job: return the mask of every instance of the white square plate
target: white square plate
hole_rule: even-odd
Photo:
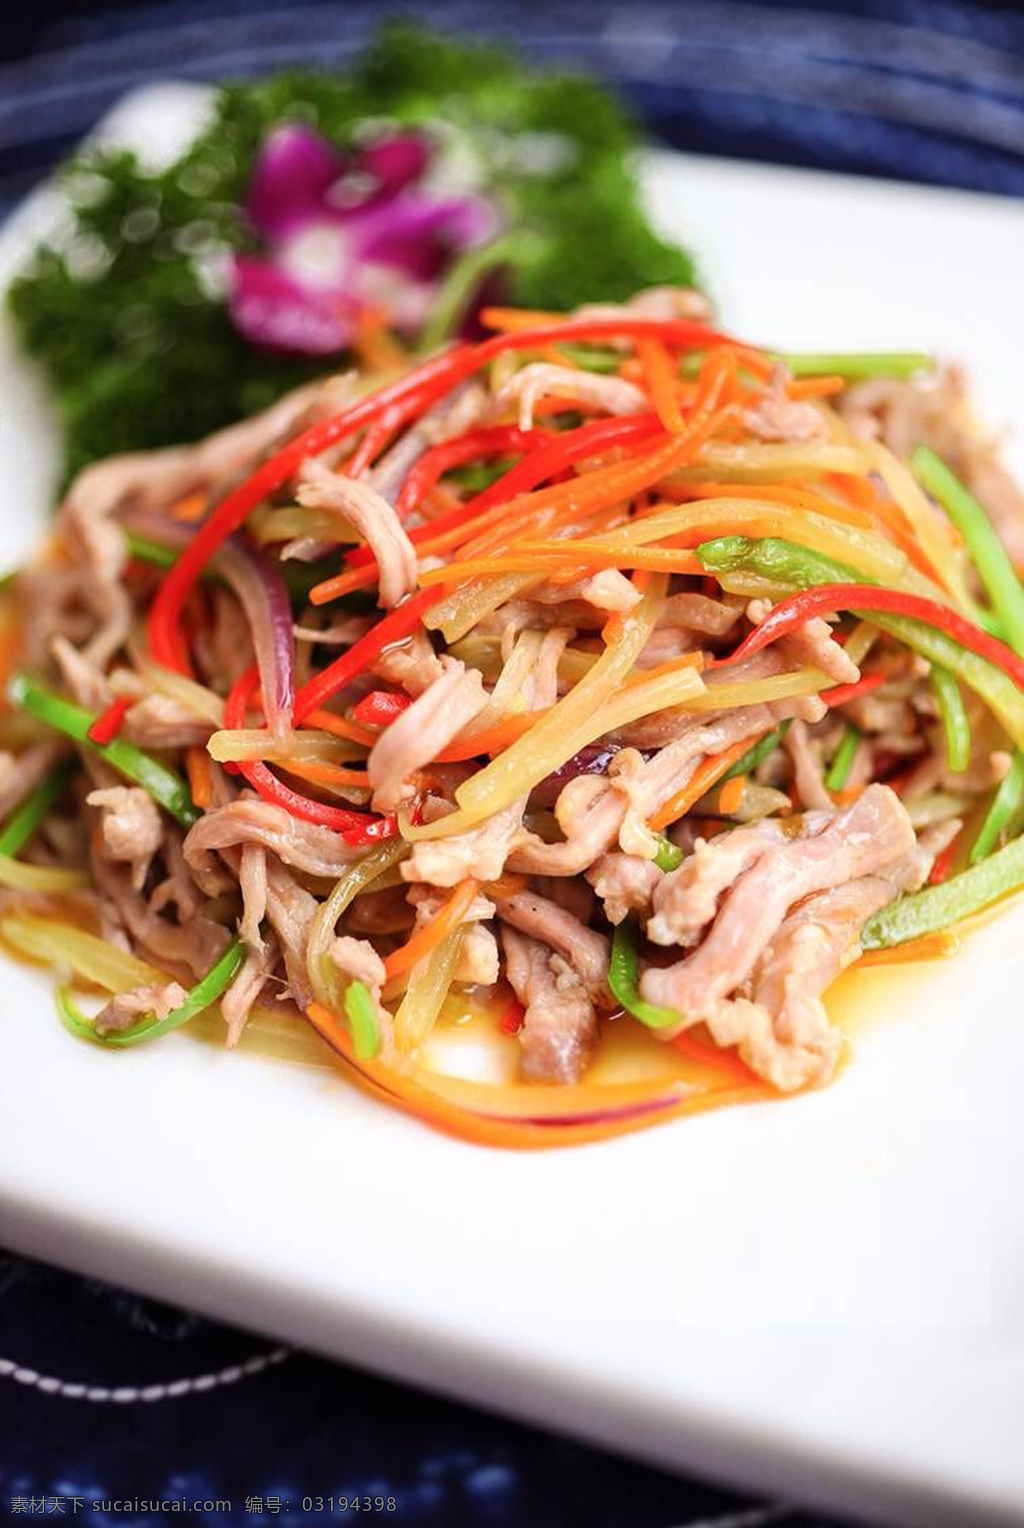
[[[48,977],[5,962],[0,1037],[0,1242],[666,1464],[885,1519],[925,1525],[1024,1522],[1024,1236],[1021,1232],[1024,912],[1019,906],[971,937],[961,954],[937,966],[856,974],[857,1001],[885,1018],[860,1036],[853,1064],[827,1092],[699,1117],[615,1142],[540,1156],[479,1149],[454,1142],[363,1098],[338,1077],[197,1046],[184,1036],[115,1056],[73,1043],[55,1020]],[[731,327],[754,338],[802,348],[930,348],[968,361],[989,417],[1006,426],[1024,413],[1024,208],[1006,200],[655,153],[641,167],[658,220],[697,249]],[[6,336],[0,364],[0,550],[5,565],[28,547],[44,521],[54,450],[42,395]],[[135,92],[117,111],[111,130],[155,150],[193,130],[204,98],[189,86]],[[56,209],[47,194],[20,211],[0,239],[0,276],[10,274]]]

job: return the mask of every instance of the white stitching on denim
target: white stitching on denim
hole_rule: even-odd
[[[138,1388],[133,1386],[105,1387],[66,1382],[56,1378],[42,1375],[9,1359],[0,1357],[0,1378],[9,1378],[18,1383],[69,1399],[101,1403],[126,1404],[137,1402],[147,1403],[180,1397],[190,1393],[202,1393],[223,1385],[233,1384],[284,1361],[291,1354],[288,1348],[278,1347],[239,1364],[230,1366],[211,1374]]]

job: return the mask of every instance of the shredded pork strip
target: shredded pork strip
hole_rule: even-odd
[[[114,786],[91,791],[86,798],[87,804],[101,808],[101,827],[104,849],[111,859],[125,861],[131,866],[132,887],[138,892],[144,884],[151,860],[161,846],[164,830],[159,810],[149,793],[138,787]]]
[[[391,811],[416,794],[410,779],[418,769],[432,761],[485,706],[488,698],[479,671],[469,669],[459,660],[445,656],[441,659],[442,675],[384,730],[372,749],[367,761],[367,772],[373,792],[372,804],[375,811]]]
[[[555,817],[565,836],[565,842],[549,844],[530,833],[508,858],[513,871],[546,875],[573,875],[583,873],[599,856],[611,848],[625,827],[626,841],[620,845],[629,854],[635,842],[650,850],[644,857],[653,858],[654,849],[644,825],[647,819],[687,784],[702,757],[720,753],[734,743],[770,731],[776,723],[771,706],[749,706],[722,713],[720,717],[701,720],[691,719],[687,731],[648,761],[630,768],[614,782],[595,776],[579,776],[564,787],[555,805]]]
[[[650,407],[645,394],[633,384],[620,378],[542,362],[532,362],[518,370],[501,389],[495,399],[495,412],[500,415],[517,404],[519,429],[526,430],[533,428],[534,411],[543,397],[557,396],[580,402],[611,415],[624,415],[646,411]]]
[[[187,992],[177,981],[171,981],[164,984],[143,985],[131,989],[112,998],[96,1016],[95,1027],[97,1034],[104,1036],[120,1033],[132,1028],[142,1016],[161,1020],[187,1000]]]
[[[282,862],[313,876],[336,878],[360,852],[331,829],[296,818],[284,808],[258,799],[243,797],[226,805],[208,812],[190,829],[184,844],[185,858],[201,887],[212,868],[212,853],[233,845],[258,844],[271,851]]]
[[[769,1022],[750,1026],[751,1039],[740,1049],[752,1066],[782,1091],[829,1079],[843,1046],[840,1034],[830,1025],[821,997],[842,970],[860,954],[860,933],[867,919],[898,896],[923,886],[932,861],[931,855],[917,846],[886,869],[805,898],[786,918],[761,957],[753,978],[753,1002]]]
[[[204,975],[226,948],[230,936],[223,926],[201,913],[182,924],[176,924],[153,910],[142,894],[133,888],[130,868],[122,862],[112,861],[94,847],[91,857],[92,876],[105,902],[108,914],[156,964],[190,971],[195,979]]]
[[[525,795],[493,815],[478,827],[452,837],[414,842],[409,859],[401,867],[402,876],[411,881],[421,881],[437,887],[452,887],[468,876],[483,881],[495,880],[502,874],[510,854],[523,837],[522,820],[528,799]],[[571,629],[557,627],[544,634],[528,684],[528,702],[533,710],[552,705],[557,698],[558,661],[571,634]]]
[[[784,366],[776,366],[769,384],[762,392],[754,405],[743,411],[742,420],[747,429],[760,440],[785,442],[814,441],[826,438],[828,432],[825,419],[820,410],[808,402],[795,401],[789,398],[786,390],[790,377]]]
[[[613,850],[601,856],[586,872],[587,877],[601,901],[608,921],[614,925],[621,923],[632,913],[648,913],[656,890],[665,873],[649,859]]]
[[[40,743],[31,745],[16,756],[5,750],[0,752],[0,820],[4,820],[42,781],[49,773],[65,750],[60,739],[48,739]]]
[[[505,923],[550,946],[569,963],[583,984],[592,1002],[609,1004],[607,979],[609,944],[607,937],[587,927],[571,913],[556,903],[526,889],[498,902],[498,917]]]
[[[501,935],[508,979],[525,1012],[519,1036],[521,1051],[520,1067],[524,1079],[540,1082],[559,1083],[575,1082],[581,1076],[597,1033],[597,1021],[594,1006],[574,968],[548,946],[504,924]]]
[[[784,740],[784,747],[792,762],[793,770],[793,781],[800,804],[804,809],[829,810],[833,804],[825,782],[821,759],[808,733],[806,725],[800,718],[792,722]]]
[[[278,959],[276,940],[248,946],[242,967],[220,1000],[220,1010],[226,1026],[226,1043],[230,1049],[238,1044],[254,1006],[272,974]]]
[[[453,977],[454,981],[470,984],[492,985],[497,982],[499,974],[499,952],[495,935],[487,925],[496,912],[495,903],[485,896],[477,894],[463,916],[464,937]],[[415,925],[417,929],[428,926],[443,905],[445,898],[431,886],[412,886],[408,892],[408,899],[415,909]]]
[[[706,926],[714,919],[720,898],[744,872],[770,851],[787,843],[792,835],[782,824],[770,817],[708,839],[698,838],[691,853],[680,865],[657,882],[652,897],[653,911],[647,926],[648,938],[658,945],[687,947],[695,944]],[[805,820],[803,832],[809,831]]]
[[[355,479],[330,471],[320,460],[308,460],[301,467],[296,494],[299,503],[305,507],[324,510],[336,515],[353,528],[372,550],[379,568],[380,604],[389,609],[415,589],[417,580],[417,562],[415,550],[392,505],[375,489]]]
[[[742,985],[791,909],[805,897],[882,870],[910,854],[915,845],[914,831],[903,805],[888,787],[872,784],[850,808],[836,815],[823,830],[768,850],[740,877],[725,899],[705,940],[693,954],[672,966],[647,969],[640,982],[643,995],[651,1003],[676,1009],[682,1015],[680,1025],[658,1032],[665,1038],[698,1021],[706,1022],[719,1044],[739,1043],[742,1055],[745,1043],[738,1031],[739,1020],[726,999]]]

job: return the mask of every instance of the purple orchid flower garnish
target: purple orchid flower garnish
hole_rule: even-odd
[[[268,348],[326,356],[351,344],[359,314],[370,306],[384,311],[391,327],[413,334],[424,322],[439,279],[454,256],[493,237],[499,221],[493,207],[476,194],[444,194],[422,182],[431,158],[430,143],[421,135],[396,132],[345,156],[317,131],[299,124],[279,127],[265,140],[252,174],[245,205],[248,220],[264,244],[264,253],[235,256],[229,305],[235,325],[250,340]]]

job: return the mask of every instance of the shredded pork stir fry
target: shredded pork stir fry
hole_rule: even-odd
[[[68,1028],[95,1043],[128,1045],[160,1035],[218,1004],[229,1046],[269,1015],[314,1027],[373,1093],[475,1139],[530,1144],[608,1135],[717,1102],[792,1092],[829,1081],[845,1048],[824,1004],[830,983],[856,959],[943,953],[953,924],[1022,884],[1024,757],[1024,501],[967,408],[962,377],[919,356],[784,357],[720,332],[696,293],[662,289],[566,316],[489,310],[490,340],[456,346],[388,380],[334,376],[195,446],[100,462],[71,485],[43,551],[3,592],[4,643],[11,671],[0,756],[0,933],[17,951],[73,971],[59,1003]],[[477,1086],[431,1069],[428,1044],[455,998],[485,1011],[497,1046],[518,1051],[518,1081]],[[626,1031],[674,1062],[609,1082],[597,1064]],[[106,994],[89,1017],[74,993]]]

